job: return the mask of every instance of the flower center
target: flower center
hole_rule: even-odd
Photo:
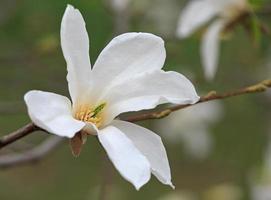
[[[93,108],[88,106],[79,106],[79,107],[76,111],[74,116],[76,119],[81,121],[93,123],[98,129],[102,124],[102,112],[106,105],[106,103],[102,103],[97,106]]]

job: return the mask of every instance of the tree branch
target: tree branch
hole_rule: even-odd
[[[41,130],[40,128],[36,127],[33,123],[29,123],[23,127],[7,135],[3,136],[0,140],[0,149],[11,143],[12,143],[26,136],[35,131],[40,130]]]
[[[20,165],[27,163],[36,162],[38,161],[55,149],[58,145],[64,141],[64,138],[53,136],[51,136],[39,145],[30,150],[20,153],[14,153],[1,156],[0,157],[0,168],[8,168]]]
[[[270,80],[266,80],[254,85],[244,88],[230,92],[227,92],[223,94],[217,94],[217,92],[216,91],[212,91],[210,92],[206,95],[201,97],[199,101],[198,102],[194,104],[178,105],[174,105],[170,107],[157,111],[150,112],[143,114],[132,116],[124,119],[122,119],[126,121],[133,122],[142,121],[150,119],[158,119],[163,118],[167,116],[173,112],[179,110],[201,103],[210,101],[214,100],[225,99],[231,97],[238,96],[251,93],[257,93],[266,91],[269,88],[271,88],[271,78]]]
[[[207,94],[207,95],[201,97],[199,101],[198,102],[194,104],[178,105],[174,105],[170,107],[163,109],[159,111],[152,111],[147,113],[141,114],[136,114],[136,115],[120,119],[131,122],[136,122],[151,119],[158,119],[163,118],[167,116],[171,113],[175,111],[201,103],[211,101],[213,100],[224,99],[231,97],[238,96],[246,94],[262,92],[266,91],[267,89],[271,87],[271,78],[270,80],[266,80],[254,85],[237,90],[231,92],[227,92],[222,94],[217,94],[216,91],[212,91]],[[0,138],[0,149],[34,132],[39,130],[43,131],[47,132],[46,131],[36,126],[32,123],[29,123],[23,127],[7,135]]]
[[[248,10],[248,11],[242,13],[234,19],[228,23],[224,29],[225,32],[232,31],[237,25],[242,24],[249,33],[253,32],[252,28],[251,27],[250,21],[248,21],[249,18],[255,15],[257,16],[266,15],[270,15],[271,13],[271,4],[267,6],[262,8],[262,9],[255,11]],[[268,36],[270,36],[271,34],[271,32],[268,26],[264,23],[260,21],[259,21],[258,25],[261,32]]]

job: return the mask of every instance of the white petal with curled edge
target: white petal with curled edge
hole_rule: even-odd
[[[116,120],[111,124],[121,130],[133,143],[142,154],[147,158],[151,165],[152,173],[164,184],[170,185],[170,186],[174,188],[174,187],[171,181],[171,175],[170,168],[167,156],[166,151],[163,144],[161,139],[158,135],[147,129],[131,123],[117,120]]]
[[[148,161],[144,155],[138,150],[127,136],[114,126],[109,126],[99,131],[98,136],[99,140],[106,151],[110,159],[116,168],[125,179],[133,184],[137,190],[149,181],[151,173],[150,165]]]
[[[198,28],[203,25],[220,12],[220,7],[218,3],[217,3],[213,0],[192,0],[190,1],[189,1],[187,6],[185,7],[181,13],[177,27],[177,36],[181,38],[187,37],[188,36]]]
[[[89,40],[84,20],[79,10],[75,9],[72,5],[68,5],[64,14],[61,25],[61,45],[64,56],[67,63],[67,68],[68,72],[67,79],[69,86],[70,95],[74,104],[76,100],[83,92],[88,87],[91,70],[91,66],[89,56]]]
[[[212,24],[211,24],[204,36],[202,40],[201,49],[201,55],[204,69],[204,73],[207,80],[212,80],[216,74],[218,63],[219,50],[220,38],[219,39],[220,34],[226,23],[226,21],[222,19],[218,20],[217,20]]]
[[[130,79],[137,75],[146,73],[154,70],[161,69],[165,63],[166,53],[164,45],[164,41],[159,37],[152,34],[146,33],[125,33],[113,39],[104,49],[99,56],[93,68],[92,75],[92,79],[95,85],[98,86],[96,92],[92,91],[92,95],[101,90],[105,92],[111,88],[112,86]]]
[[[142,76],[138,76],[130,79],[130,80],[113,87],[103,99],[108,102],[108,106],[105,111],[107,113],[105,121],[107,123],[114,119],[118,115],[121,113],[133,111],[137,111],[145,109],[151,109],[155,107],[159,104],[170,102],[176,104],[192,104],[198,101],[199,98],[193,85],[187,78],[180,74],[176,72],[165,72],[161,70],[157,70],[146,74]]]
[[[52,93],[40,91],[33,90],[26,93],[24,97],[27,107],[29,115],[34,124],[43,129],[47,131],[56,135],[71,138],[79,131],[85,126],[85,123],[77,120],[72,117],[71,108],[71,103],[69,99],[63,96]]]

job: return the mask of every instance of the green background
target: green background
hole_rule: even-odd
[[[19,200],[60,200],[97,199],[103,192],[101,186],[104,181],[108,182],[106,189],[106,199],[167,199],[162,196],[175,193],[181,199],[179,194],[184,191],[193,195],[197,199],[221,199],[234,200],[225,194],[211,195],[218,185],[232,185],[240,191],[241,195],[240,199],[250,199],[251,174],[259,174],[264,164],[263,160],[269,140],[270,126],[270,98],[265,94],[257,94],[235,97],[223,101],[224,113],[223,119],[210,128],[212,137],[215,145],[209,157],[203,160],[197,160],[184,154],[181,144],[173,144],[164,140],[170,162],[175,190],[161,184],[153,177],[138,193],[132,185],[123,179],[106,158],[105,152],[94,137],[89,138],[80,157],[74,158],[71,153],[67,142],[39,162],[7,169],[0,169],[0,200]],[[31,89],[39,89],[69,96],[66,80],[66,64],[61,51],[59,34],[61,19],[67,4],[72,4],[80,10],[86,22],[90,40],[90,56],[93,64],[99,53],[114,36],[114,14],[106,1],[94,0],[75,0],[71,1],[57,0],[0,0],[0,134],[4,135],[20,127],[29,122],[23,98],[24,94]],[[259,44],[255,44],[253,40],[241,26],[237,26],[233,33],[227,35],[227,40],[222,42],[218,73],[213,82],[205,82],[199,54],[200,32],[184,40],[176,39],[175,32],[178,16],[185,2],[176,0],[137,0],[132,2],[130,9],[129,31],[142,32],[150,32],[163,37],[166,43],[167,57],[165,69],[178,71],[191,79],[199,94],[203,95],[212,89],[221,92],[253,84],[270,77],[271,66],[271,59],[270,38],[263,35]],[[16,151],[24,146],[29,146],[37,144],[49,135],[41,132],[36,132],[23,140],[0,151],[1,155]],[[271,16],[266,15],[258,17],[269,25]],[[143,122],[144,126],[153,129],[153,122]]]

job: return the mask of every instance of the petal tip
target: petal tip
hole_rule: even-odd
[[[175,189],[175,185],[172,185],[174,184],[170,181],[166,184],[169,185],[174,191]]]
[[[139,184],[134,184],[135,189],[138,191],[145,185],[148,181],[147,182],[137,183]]]
[[[68,3],[64,13],[63,18],[64,19],[66,18],[64,17],[71,16],[75,15],[80,11],[73,6],[74,5],[69,4]]]
[[[196,94],[196,95],[192,103],[193,104],[197,103],[200,99],[201,97]]]
[[[215,72],[209,72],[205,71],[204,76],[206,81],[208,82],[212,82],[213,81],[215,76]]]
[[[184,29],[182,25],[179,25],[178,29],[177,27],[176,36],[180,39],[185,39],[186,38],[191,34],[188,30]]]
[[[78,10],[76,9],[75,8],[73,5],[69,4],[68,3],[65,11],[65,13],[71,11]]]
[[[131,182],[134,186],[137,191],[139,191],[148,181],[149,183],[149,181],[151,177],[151,168],[149,165],[149,172],[147,177],[140,178],[142,179],[137,181],[138,182]]]
[[[137,185],[134,186],[137,191],[139,191],[142,186],[135,186]]]
[[[27,102],[28,99],[30,94],[31,94],[32,91],[29,91],[25,93],[23,99],[24,97],[24,101]]]
[[[32,97],[30,96],[36,93],[41,93],[41,91],[37,90],[31,90],[27,92],[24,94],[24,100],[26,103],[26,105],[29,99],[30,98]]]

